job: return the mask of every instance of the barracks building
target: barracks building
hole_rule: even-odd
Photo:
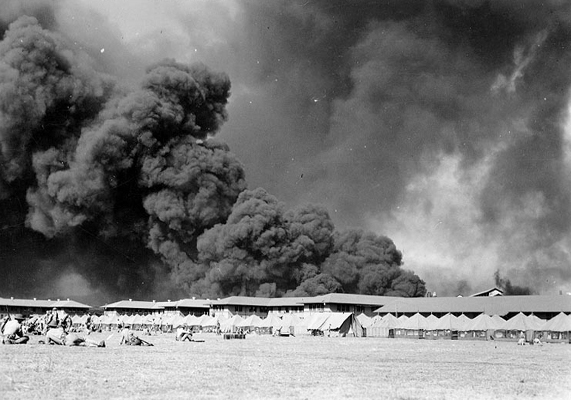
[[[176,314],[202,316],[207,315],[227,318],[237,315],[244,317],[255,315],[263,319],[270,314],[284,315],[293,313],[307,315],[332,312],[348,312],[370,316],[391,314],[397,317],[402,315],[411,316],[418,313],[424,316],[433,315],[437,318],[449,313],[453,315],[464,315],[472,319],[480,314],[497,315],[508,318],[520,312],[527,315],[534,315],[542,319],[549,319],[560,313],[571,314],[571,295],[556,295],[502,296],[501,290],[493,288],[467,297],[433,297],[411,298],[334,293],[319,296],[307,297],[262,298],[258,297],[234,296],[214,300],[193,298],[174,301],[157,301],[123,300],[102,306],[101,311],[107,315],[169,315]],[[73,315],[82,315],[92,311],[92,307],[69,299],[63,300],[13,299],[0,297],[0,314],[20,313],[25,315],[42,314],[55,307]]]

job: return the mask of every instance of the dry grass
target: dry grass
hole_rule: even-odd
[[[219,336],[207,334],[195,336],[206,342],[175,342],[173,334],[148,337],[155,347],[138,347],[118,346],[119,338],[116,333],[108,342],[108,348],[70,348],[37,344],[39,337],[33,337],[31,345],[13,346],[0,346],[0,399],[45,399],[58,398],[137,399],[191,398],[208,399],[266,399],[271,398],[324,399],[353,397],[363,399],[474,399],[571,398],[571,345],[518,346],[509,342],[448,341],[366,338],[333,338],[311,337],[279,338],[260,336],[249,337],[245,340],[224,340]],[[108,334],[94,334],[93,339],[107,338]]]

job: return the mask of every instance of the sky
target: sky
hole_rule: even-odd
[[[567,1],[483,1],[447,0],[423,2],[409,1],[140,1],[82,0],[62,2],[52,8],[57,28],[87,52],[100,70],[117,77],[123,85],[137,85],[147,66],[168,57],[183,63],[202,62],[213,70],[227,73],[231,82],[228,119],[217,135],[243,164],[248,188],[262,187],[290,207],[312,202],[326,206],[337,228],[359,228],[390,237],[403,254],[404,267],[417,273],[426,283],[427,289],[443,295],[467,294],[493,286],[495,270],[515,284],[530,287],[539,294],[571,292],[571,128],[569,90],[571,83],[571,10]],[[82,278],[68,275],[66,282]]]

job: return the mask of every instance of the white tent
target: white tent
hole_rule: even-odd
[[[543,330],[547,331],[558,332],[566,332],[571,331],[571,316],[567,315],[563,313],[559,313],[559,314],[547,321],[543,327]]]
[[[360,323],[362,327],[367,328],[371,326],[373,322],[373,319],[365,314],[363,312],[356,317]]]
[[[332,335],[341,336],[347,336],[364,337],[364,330],[358,319],[354,315],[353,313],[332,313],[322,326],[321,331],[325,326],[328,332]]]
[[[424,317],[419,313],[414,314],[414,315],[403,322],[399,322],[397,328],[405,329],[410,330],[424,330],[428,329],[428,324],[425,317]]]
[[[505,322],[501,328],[502,329],[508,331],[542,331],[545,324],[542,320],[534,316],[527,316],[520,312]]]
[[[484,331],[501,329],[505,322],[503,319],[499,320],[490,316],[486,314],[481,314],[474,318],[468,323],[463,330],[468,331]]]
[[[251,315],[239,323],[238,324],[237,326],[241,328],[251,328],[257,326],[262,320],[261,318],[254,314],[255,315]]]
[[[215,315],[217,316],[207,318],[202,321],[202,326],[206,328],[207,327],[215,327],[220,324],[221,324],[226,320],[220,315]]]
[[[371,326],[366,329],[366,333],[368,337],[389,337],[390,330],[395,329],[398,323],[398,319],[392,314],[388,314],[375,320],[375,321]]]
[[[240,322],[242,322],[243,318],[238,315],[235,315],[228,320],[220,323],[220,327],[222,332],[234,332]]]
[[[317,314],[313,314],[310,318],[307,323],[307,330],[312,331],[320,330],[320,329],[325,322],[329,317],[329,313],[319,313]]]
[[[272,313],[273,314],[269,314],[266,318],[262,320],[258,323],[257,327],[262,328],[272,328],[280,325],[282,321],[282,319],[276,315]]]
[[[303,326],[302,322],[297,315],[293,314],[284,314],[280,322],[273,328],[278,329],[281,335],[292,335],[304,333],[307,333],[307,329]]]

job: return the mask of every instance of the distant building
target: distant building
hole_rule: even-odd
[[[159,314],[163,312],[164,308],[155,301],[135,301],[131,299],[127,300],[123,300],[113,303],[102,306],[105,315],[120,314],[132,315],[135,314],[146,315]]]
[[[214,316],[221,316],[225,318],[229,318],[235,315],[245,316],[254,315],[264,318],[268,315],[269,307],[268,309],[269,298],[252,297],[242,296],[231,296],[226,298],[211,301],[210,306],[211,310],[210,313]]]
[[[469,318],[473,318],[480,314],[497,315],[507,319],[521,312],[528,315],[532,314],[542,319],[549,319],[562,312],[567,314],[571,313],[571,296],[555,295],[544,296],[530,295],[520,296],[486,296],[466,297],[396,298],[374,311],[381,315],[392,314],[396,316],[404,315],[411,316],[417,313],[427,316],[432,315],[439,318],[448,313],[459,315],[463,314]]]
[[[56,300],[47,299],[49,300],[27,299],[16,299],[12,297],[10,298],[0,298],[0,315],[11,314],[22,314],[27,316],[34,314],[44,314],[55,307],[59,310],[63,310],[69,314],[83,314],[88,312],[91,307],[87,305],[69,299],[63,300],[58,299]]]
[[[183,299],[176,301],[158,302],[157,304],[164,308],[164,314],[169,315],[169,314],[180,313],[184,315],[196,315],[194,316],[208,315],[210,312],[210,307],[211,301],[207,299],[206,300],[202,299],[190,298],[192,299]]]
[[[470,295],[470,297],[482,297],[489,296],[487,297],[499,296],[503,296],[504,292],[500,289],[496,287],[493,287],[486,290]]]
[[[400,297],[378,296],[355,294],[332,293],[326,295],[304,298],[302,302],[304,306],[304,313],[309,314],[327,312],[351,312],[357,314],[363,313],[369,316],[374,315],[375,310],[388,303],[397,299],[401,299]]]

